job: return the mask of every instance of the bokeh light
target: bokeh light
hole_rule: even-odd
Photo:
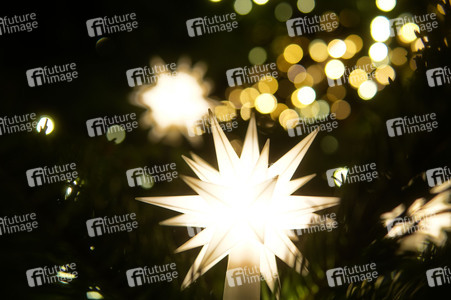
[[[305,13],[309,13],[314,9],[315,5],[315,0],[298,0],[297,2],[297,6],[300,12]]]
[[[398,48],[393,49],[390,54],[390,60],[394,65],[399,66],[400,66],[406,63],[408,59],[407,58],[408,52],[405,48],[401,47],[396,47]]]
[[[301,47],[299,45],[295,44],[289,44],[285,49],[283,53],[285,60],[289,63],[294,64],[298,62],[302,59],[303,55],[303,51]]]
[[[369,49],[369,55],[373,61],[379,62],[384,60],[387,56],[388,54],[388,50],[387,46],[383,43],[378,42],[373,44],[372,44]]]
[[[357,88],[364,82],[368,80],[368,73],[365,71],[359,68],[357,68],[350,73],[348,79],[349,83],[352,87]]]
[[[282,2],[278,4],[275,9],[274,14],[277,20],[281,22],[285,22],[289,19],[290,19],[293,13],[293,11],[291,5],[285,2]]]
[[[387,40],[390,36],[390,22],[387,18],[382,16],[378,16],[373,19],[371,23],[371,35],[374,40],[378,42],[383,42]]]
[[[322,40],[318,39],[312,41],[309,45],[309,54],[312,59],[317,62],[321,62],[325,61],[328,57],[327,47],[326,43]]]
[[[378,8],[379,9],[386,12],[393,10],[393,9],[396,5],[397,0],[376,0],[376,5]]]
[[[417,24],[411,23],[407,23],[402,26],[398,36],[401,42],[405,43],[409,43],[413,41],[417,38],[415,32],[420,32],[419,26]]]
[[[41,116],[37,124],[36,129],[39,134],[42,130],[47,135],[54,131],[54,122],[51,117],[45,116]]]
[[[314,89],[310,87],[306,86],[304,87],[302,87],[294,92],[296,98],[299,103],[303,105],[308,105],[312,103],[316,98],[316,93]],[[294,105],[298,107],[302,107],[303,106],[297,105],[292,101]]]
[[[267,58],[267,53],[265,49],[261,47],[254,47],[254,48],[250,50],[248,57],[251,64],[255,65],[259,65],[264,64]]]
[[[323,152],[327,154],[331,154],[337,151],[339,145],[337,139],[334,137],[330,135],[326,135],[328,136],[323,137],[321,141],[320,146]]]
[[[276,109],[277,105],[277,101],[275,97],[271,94],[265,93],[260,95],[256,98],[255,102],[255,106],[256,110],[263,114],[267,114],[272,112]]]
[[[376,69],[375,74],[376,80],[383,85],[388,85],[389,83],[389,77],[393,82],[395,79],[395,71],[392,67],[388,65],[383,65],[385,66],[381,66]]]
[[[259,91],[262,93],[266,93],[273,94],[277,91],[278,87],[278,82],[276,78],[270,76],[264,78],[259,81],[257,86]]]
[[[263,5],[267,3],[269,0],[253,0],[253,2],[259,5]]]
[[[345,68],[344,64],[339,60],[333,59],[328,62],[325,67],[325,72],[327,76],[328,77],[332,79],[337,79],[341,77],[344,74]]]
[[[346,43],[343,41],[339,39],[334,39],[329,43],[327,48],[328,50],[329,55],[334,58],[339,58],[343,56],[346,52]]]
[[[360,85],[358,89],[358,94],[361,99],[365,100],[369,100],[373,98],[376,95],[377,91],[377,85],[372,80],[368,80]]]
[[[343,100],[338,100],[334,102],[331,107],[331,112],[335,114],[337,119],[340,120],[346,119],[350,114],[351,112],[351,107],[349,103],[347,101]]]
[[[297,112],[295,110],[291,109],[285,109],[279,116],[279,122],[281,126],[285,129],[287,129],[288,127],[286,126],[290,126],[289,128],[293,128],[298,124],[294,122],[293,123],[293,119],[299,118],[299,116]]]
[[[247,15],[252,9],[252,1],[250,0],[235,0],[234,7],[235,12],[239,14],[240,15]]]

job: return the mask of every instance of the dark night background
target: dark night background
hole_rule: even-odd
[[[0,180],[1,192],[0,217],[36,213],[39,226],[35,231],[0,236],[1,299],[86,299],[86,292],[97,285],[105,299],[221,299],[227,262],[225,258],[186,290],[180,291],[181,282],[198,253],[198,249],[177,254],[173,251],[188,239],[186,229],[160,226],[159,222],[177,214],[171,211],[134,201],[139,196],[186,195],[195,193],[180,179],[155,185],[152,189],[129,188],[124,171],[140,166],[176,162],[178,173],[194,176],[181,157],[192,151],[216,166],[212,137],[206,134],[203,146],[195,148],[186,140],[178,147],[148,141],[148,129],[140,128],[128,134],[122,143],[116,144],[102,136],[90,138],[85,127],[86,120],[98,117],[134,113],[140,116],[145,110],[130,103],[131,88],[127,85],[125,70],[148,64],[150,57],[158,56],[168,63],[177,61],[182,56],[189,56],[193,63],[203,60],[208,66],[206,77],[215,84],[208,97],[219,100],[226,99],[226,69],[250,65],[247,57],[250,49],[259,46],[268,50],[268,63],[278,58],[269,51],[271,43],[277,36],[286,35],[285,24],[274,19],[274,8],[280,1],[271,0],[264,6],[254,5],[250,14],[238,17],[239,26],[237,30],[191,38],[187,35],[185,21],[192,18],[233,12],[233,0],[214,3],[204,0],[189,1],[100,1],[85,3],[42,2],[29,4],[13,3],[11,8],[2,7],[0,16],[36,12],[39,25],[34,31],[0,36],[0,117],[33,113],[52,116],[56,129],[48,136],[35,133],[17,133],[0,136]],[[328,212],[337,212],[339,225],[337,230],[309,235],[295,243],[310,262],[310,274],[300,275],[278,260],[282,288],[281,299],[446,299],[451,286],[428,288],[424,274],[427,269],[451,264],[449,240],[444,247],[429,246],[421,255],[413,253],[396,254],[396,241],[383,239],[386,229],[380,224],[380,215],[403,203],[408,206],[419,197],[432,198],[422,173],[429,169],[451,164],[450,85],[432,88],[427,87],[425,72],[428,68],[451,65],[451,52],[443,43],[445,36],[450,42],[451,34],[450,18],[447,14],[438,29],[428,36],[430,44],[418,54],[417,70],[404,77],[400,67],[396,80],[369,101],[359,99],[355,90],[348,89],[346,100],[351,104],[352,112],[332,134],[339,142],[339,149],[332,154],[324,154],[320,147],[320,133],[293,178],[315,173],[317,177],[294,194],[340,196],[341,204]],[[341,39],[352,33],[362,36],[364,53],[371,42],[370,22],[377,15],[393,17],[405,11],[423,15],[434,1],[399,1],[395,9],[387,14],[378,10],[373,1],[318,1],[312,14],[349,9],[359,15],[358,22],[348,29],[342,26],[332,34]],[[70,184],[58,183],[28,188],[25,171],[31,168],[76,162],[81,182],[66,200],[64,194]],[[332,267],[376,262],[383,281],[329,289],[324,271]],[[136,12],[139,26],[135,31],[111,35],[101,44],[87,35],[86,19]],[[329,188],[324,173],[328,168],[376,162],[380,178],[370,183],[357,183],[339,188]],[[385,125],[386,119],[437,112],[439,128],[431,132],[388,138]],[[127,268],[176,262],[179,278],[170,283],[164,282],[129,288],[125,276]],[[27,269],[76,262],[79,278],[68,284],[54,284],[28,288],[25,273]],[[76,62],[79,77],[70,83],[52,84],[28,88],[25,71],[35,67]],[[91,238],[87,234],[85,221],[94,217],[133,213],[137,214],[139,228],[129,233],[120,233]],[[278,122],[274,127],[259,126],[260,146],[267,138],[271,139],[271,162],[277,160],[303,137],[290,138]],[[239,125],[228,137],[243,139],[248,122],[238,117]],[[262,284],[262,299],[274,299],[266,285]],[[267,123],[267,115],[256,113],[258,125]],[[295,9],[297,1],[285,1],[293,6],[293,18],[304,15]],[[305,49],[302,64],[310,65],[311,61]]]

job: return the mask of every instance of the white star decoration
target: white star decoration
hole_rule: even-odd
[[[293,242],[296,238],[292,230],[306,228],[311,225],[310,221],[315,212],[338,204],[339,199],[334,197],[297,196],[291,194],[312,179],[315,174],[296,179],[290,180],[314,139],[318,131],[312,132],[275,163],[268,168],[269,139],[265,144],[260,154],[255,118],[251,119],[245,138],[241,156],[238,156],[216,120],[210,112],[210,118],[219,171],[193,153],[192,158],[182,157],[200,179],[186,176],[181,177],[198,195],[187,196],[153,197],[136,198],[141,201],[183,213],[160,223],[164,225],[201,227],[205,229],[178,248],[176,253],[203,246],[182,284],[184,289],[229,254],[228,270],[240,267],[257,267],[273,293],[276,287],[277,273],[276,256],[299,272],[301,271],[302,255]],[[260,299],[260,283],[232,287],[225,282],[224,299]]]

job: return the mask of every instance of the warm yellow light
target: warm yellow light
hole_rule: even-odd
[[[390,22],[387,18],[382,16],[378,16],[373,19],[371,23],[371,34],[373,39],[378,42],[383,42],[387,40],[390,36]]]
[[[337,79],[341,77],[344,73],[345,69],[344,64],[339,60],[333,59],[328,62],[325,67],[325,72],[327,76],[328,77],[332,79]]]
[[[314,9],[315,5],[315,0],[298,0],[297,5],[298,8],[300,12],[305,13],[309,13]]]
[[[346,50],[346,43],[343,41],[339,39],[333,39],[328,45],[328,52],[331,57],[336,58],[342,57],[345,54]]]
[[[325,61],[328,57],[327,47],[326,43],[322,40],[318,39],[312,41],[309,45],[309,52],[310,56],[314,61],[321,62]]]
[[[262,79],[258,82],[258,90],[262,93],[268,93],[273,94],[277,91],[278,87],[278,80],[273,77],[269,76]]]
[[[38,122],[36,128],[37,132],[40,132],[44,130],[45,134],[47,135],[51,133],[54,129],[54,123],[52,119],[50,117],[46,116],[42,116]]]
[[[254,48],[250,50],[248,57],[251,64],[255,65],[259,65],[263,64],[266,60],[267,58],[267,54],[265,49],[261,47],[254,47]]]
[[[358,94],[361,99],[365,100],[369,100],[373,98],[376,95],[377,91],[377,85],[373,81],[369,80],[360,85],[358,89]]]
[[[374,43],[369,49],[369,55],[373,61],[378,62],[383,60],[387,57],[388,53],[388,49],[386,45],[384,43],[376,42],[378,43]]]
[[[343,185],[345,182],[349,169],[345,167],[341,167],[341,168],[336,169],[333,174],[333,177],[335,185],[339,187]]]
[[[297,90],[297,97],[300,103],[304,105],[308,105],[312,103],[316,98],[316,93],[314,89],[310,87],[306,86],[301,88]]]
[[[356,53],[360,51],[362,49],[363,45],[363,41],[360,36],[353,34],[351,35],[349,35],[345,40],[345,41],[348,40],[352,41],[355,45],[356,49]]]
[[[253,88],[247,88],[243,90],[240,95],[240,100],[243,105],[247,104],[251,106],[249,107],[254,107],[254,102],[258,95],[260,94],[257,89]]]
[[[292,121],[299,117],[298,113],[295,110],[291,109],[285,109],[279,116],[279,122],[282,127],[286,129],[293,128],[295,127],[297,123]]]
[[[247,15],[252,9],[252,1],[250,0],[235,0],[234,6],[234,10],[240,15]]]
[[[334,102],[331,107],[331,112],[335,114],[337,119],[340,120],[346,119],[350,114],[351,112],[351,107],[349,103],[347,101],[343,100],[338,100]]]
[[[414,42],[411,43],[411,48],[412,52],[416,52],[424,48],[425,47],[423,42],[421,38],[417,38]]]
[[[392,50],[390,54],[390,61],[395,65],[399,66],[404,64],[407,62],[407,58],[408,52],[405,48],[401,47],[398,47]]]
[[[298,62],[302,59],[303,55],[303,51],[301,47],[299,45],[295,44],[289,44],[285,49],[283,54],[286,61],[292,64],[294,64]]]
[[[366,82],[368,79],[368,73],[363,70],[358,68],[352,71],[349,76],[349,82],[352,87],[357,88],[364,82]]]
[[[375,76],[378,82],[384,85],[388,85],[389,83],[389,77],[393,82],[395,79],[395,71],[392,67],[388,65],[384,65],[377,68],[375,72]]]
[[[276,109],[277,105],[277,101],[275,97],[271,94],[265,93],[258,96],[255,101],[255,106],[256,110],[263,114],[267,114],[272,112]]]
[[[396,5],[396,0],[376,0],[376,6],[381,10],[387,12],[393,10],[393,9]]]
[[[267,3],[269,0],[253,0],[253,2],[259,5],[263,5]]]
[[[306,79],[307,73],[306,69],[302,66],[298,64],[294,64],[296,65],[293,65],[288,69],[287,76],[290,81],[296,84],[296,83],[300,83]]]
[[[417,24],[411,23],[407,23],[403,25],[400,31],[398,36],[401,41],[405,43],[409,43],[413,41],[417,38],[415,32],[420,32],[419,26]]]

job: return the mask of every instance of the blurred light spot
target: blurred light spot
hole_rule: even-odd
[[[259,5],[263,5],[267,3],[269,0],[253,0],[253,2]]]
[[[104,297],[97,291],[89,291],[86,293],[87,299],[104,299]],[[209,1],[216,2],[221,1],[219,0],[213,1],[211,0]]]
[[[390,36],[390,21],[385,17],[381,16],[377,16],[372,20],[371,25],[371,34],[373,39],[378,42],[383,42],[387,40]]]
[[[299,109],[300,115],[301,117],[306,118],[315,118],[321,115],[322,115],[322,110],[326,114],[328,113],[329,109],[327,102],[323,100],[319,100],[314,102],[313,102],[309,105],[303,107]],[[324,106],[324,102],[325,104],[327,106]]]
[[[366,56],[363,56],[357,60],[356,66],[361,69],[367,71],[365,72],[370,73],[373,67],[373,63],[370,57]]]
[[[346,46],[346,51],[343,55],[342,58],[345,59],[349,59],[353,57],[356,53],[357,48],[355,44],[352,40],[348,39],[345,39],[344,42]]]
[[[90,246],[90,250],[92,251],[96,248],[94,246]]]
[[[326,135],[328,136],[323,137],[320,144],[322,151],[327,154],[331,154],[335,152],[338,148],[338,142],[336,138],[330,135]]]
[[[356,48],[356,53],[360,51],[362,49],[363,45],[363,41],[360,36],[353,34],[351,35],[349,35],[345,40],[345,41],[348,40],[353,42]]]
[[[337,86],[329,87],[327,90],[327,96],[330,101],[334,101],[342,99],[344,99],[346,95],[346,88],[342,85],[335,85]]]
[[[256,98],[255,105],[256,110],[263,114],[267,114],[272,112],[276,109],[277,105],[277,101],[275,97],[271,94],[266,93],[260,95]]]
[[[292,9],[291,5],[285,2],[282,2],[277,5],[274,12],[276,19],[281,22],[285,22],[289,19],[291,18],[293,12]]]
[[[376,6],[381,10],[387,12],[393,10],[393,9],[396,5],[396,0],[376,0]]]
[[[303,55],[303,51],[301,47],[299,45],[295,44],[289,44],[285,49],[283,54],[285,59],[288,63],[294,64],[298,62],[302,59]]]
[[[367,81],[368,79],[368,73],[361,69],[354,69],[350,74],[348,78],[348,80],[351,86],[355,88],[358,88],[362,83]]]
[[[409,66],[411,69],[411,70],[415,71],[417,69],[416,60],[415,62],[415,57],[416,57],[418,56],[414,56],[410,58],[409,62]]]
[[[221,122],[226,122],[230,121],[236,117],[236,108],[234,104],[232,102],[228,101],[222,101],[220,102],[224,105],[220,105],[216,106],[214,110],[216,118]]]
[[[318,64],[314,64],[316,65],[312,65],[307,69],[307,73],[310,74],[313,79],[313,83],[316,84],[320,83],[324,78],[325,77],[324,74],[323,68]]]
[[[277,66],[279,70],[285,73],[287,72],[291,65],[291,64],[286,61],[282,53],[281,55],[279,55],[276,61]]]
[[[304,105],[308,105],[312,103],[316,98],[316,93],[314,89],[310,87],[306,86],[295,91],[297,100],[302,104]]]
[[[277,91],[278,87],[278,81],[274,77],[268,76],[259,81],[258,84],[258,90],[262,93],[268,93],[273,94]]]
[[[294,83],[300,83],[305,80],[305,79],[307,75],[306,69],[302,66],[297,64],[294,65],[293,65],[288,69],[287,76],[290,81]]]
[[[260,94],[257,89],[253,88],[247,88],[243,90],[240,95],[240,100],[243,105],[247,105],[246,104],[250,107],[254,107],[254,102],[258,95]]]
[[[113,141],[117,144],[121,143],[125,139],[126,135],[124,128],[118,125],[113,125],[109,127],[106,134],[106,137],[108,141]]]
[[[71,195],[73,190],[72,191],[72,187],[68,187],[66,190],[65,195],[65,200],[67,200],[70,196]]]
[[[419,32],[420,30],[418,25],[413,23],[407,23],[403,25],[398,35],[398,36],[401,41],[401,42],[408,43],[409,43],[415,40],[418,37],[415,35],[415,31]]]
[[[243,15],[247,15],[252,9],[252,1],[250,0],[236,0],[234,4],[234,9],[238,14]]]
[[[50,134],[54,129],[54,124],[53,120],[49,117],[45,116],[42,116],[37,124],[36,129],[39,134],[41,131],[45,132],[46,135]]]
[[[328,62],[325,67],[325,72],[327,76],[328,77],[332,79],[337,79],[341,77],[344,73],[345,69],[344,64],[339,60],[333,59]]]
[[[349,169],[345,167],[341,168],[336,168],[338,169],[334,171],[333,176],[335,185],[339,187],[344,183],[345,183],[346,178],[349,171]]]
[[[279,122],[281,126],[285,129],[287,129],[287,125],[291,127],[289,128],[294,128],[296,125],[296,123],[293,123],[292,120],[298,118],[299,118],[299,116],[295,110],[291,109],[286,109],[280,114],[279,118]]]
[[[342,57],[345,54],[346,50],[346,43],[343,41],[339,39],[333,39],[328,45],[328,52],[331,57],[336,58]]]
[[[305,13],[309,13],[314,9],[315,5],[315,1],[313,0],[298,0],[297,2],[297,6],[300,12]]]
[[[240,108],[242,105],[241,101],[240,100],[240,95],[242,91],[242,89],[238,88],[231,91],[228,97],[229,101],[232,102],[235,106],[236,107]]]
[[[259,65],[263,64],[266,60],[267,59],[267,55],[266,50],[261,47],[254,47],[254,48],[250,50],[248,57],[251,64],[255,65]]]
[[[336,118],[339,120],[341,120],[345,119],[350,115],[351,111],[351,107],[349,103],[347,101],[343,100],[338,100],[334,102],[331,107],[331,112],[336,114]]]
[[[322,40],[318,39],[312,41],[309,45],[309,52],[310,56],[314,61],[321,62],[325,61],[328,57],[327,47],[326,43]]]
[[[365,100],[369,100],[373,98],[376,95],[377,91],[377,85],[373,81],[369,80],[360,85],[358,89],[358,94],[361,99]]]
[[[241,118],[246,121],[247,120],[249,120],[251,116],[251,107],[249,103],[247,103],[243,105],[240,111]]]
[[[405,64],[407,61],[407,56],[408,52],[405,48],[401,47],[396,47],[390,54],[390,59],[393,64],[399,66]]]
[[[296,88],[301,88],[299,87],[307,86],[312,87],[314,82],[313,78],[310,74],[306,73],[305,77],[302,75],[304,74],[298,74],[295,79],[295,83],[294,84]],[[303,76],[304,78],[304,81],[303,79],[300,83],[298,78],[302,78]]]
[[[388,50],[387,46],[383,43],[378,42],[371,45],[371,47],[369,49],[369,56],[370,56],[372,60],[376,61],[376,62],[384,60],[387,56],[388,54]]]
[[[277,120],[279,116],[284,110],[288,109],[288,107],[287,105],[282,103],[278,103],[276,109],[270,113],[270,115],[273,120]]]
[[[425,47],[421,38],[417,38],[414,42],[411,43],[411,48],[412,52],[416,52],[424,48]]]
[[[375,76],[378,82],[384,85],[388,85],[389,83],[389,77],[393,82],[395,79],[395,71],[392,67],[388,65],[383,65],[385,66],[378,67],[375,72]]]
[[[444,15],[446,14],[444,8],[443,9],[443,5],[442,3],[438,3],[436,7],[440,14]]]

